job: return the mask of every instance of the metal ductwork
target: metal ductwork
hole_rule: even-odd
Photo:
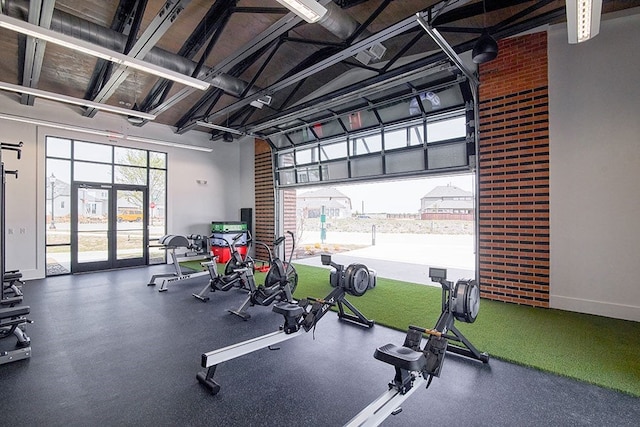
[[[347,40],[355,33],[361,24],[331,1],[323,5],[328,10],[325,14],[317,23],[342,40]],[[357,54],[355,58],[366,65],[372,62],[379,62],[387,49],[380,43],[378,43]],[[352,41],[354,43],[371,36],[371,33],[365,29]]]
[[[348,39],[357,29],[360,23],[353,18],[334,3],[331,1],[323,6],[327,9],[326,13],[317,23],[342,40]],[[364,38],[362,33],[358,39]]]
[[[118,32],[59,10],[54,9],[50,30],[86,41],[122,53],[127,41],[127,36]],[[191,60],[154,46],[145,56],[144,60],[155,65],[172,70],[185,75],[191,75],[195,69],[197,64]],[[234,96],[239,96],[246,90],[248,83],[235,77],[224,74],[220,74],[208,83]],[[2,13],[18,19],[28,20],[29,0],[2,0]],[[203,78],[209,72],[210,68],[203,66],[197,78]]]
[[[127,41],[127,36],[111,29],[83,19],[60,10],[54,9],[50,27],[51,30],[119,52],[123,52]],[[322,26],[342,40],[346,40],[355,33],[360,24],[331,1],[325,5],[327,12],[318,24]],[[154,46],[145,56],[144,60],[155,65],[172,70],[185,75],[191,75],[197,66],[196,62]],[[242,95],[248,87],[248,83],[242,80],[227,74],[218,74],[211,80],[207,80],[211,85],[237,97]],[[2,0],[2,13],[28,22],[29,0]],[[203,65],[197,77],[203,79],[212,69]],[[371,34],[364,30],[355,41],[367,37]],[[250,94],[261,89],[254,86],[248,93]],[[373,56],[370,60],[377,60]]]

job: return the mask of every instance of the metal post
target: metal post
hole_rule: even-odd
[[[54,174],[52,173],[49,179],[51,186],[51,222],[49,228],[49,229],[54,230],[56,229],[55,221],[54,216],[55,194],[55,184],[56,178]]]
[[[326,222],[325,207],[324,204],[321,208],[321,213],[320,217],[321,227],[320,231],[321,243],[324,244],[326,237],[326,227],[325,229]]]

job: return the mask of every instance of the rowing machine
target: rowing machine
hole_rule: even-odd
[[[455,319],[472,324],[476,319],[479,309],[479,289],[475,280],[459,280],[454,284],[446,280],[446,269],[430,268],[429,273],[430,279],[442,285],[442,312],[434,329],[426,329],[415,326],[409,326],[403,346],[388,344],[375,349],[374,358],[394,366],[395,376],[388,386],[388,390],[364,409],[347,423],[345,427],[378,426],[390,415],[399,413],[403,402],[419,387],[425,384],[428,389],[433,377],[440,377],[446,351],[488,363],[489,357],[487,353],[480,353],[463,335],[454,325]],[[424,334],[428,337],[425,345],[421,348],[422,341]],[[457,343],[449,346],[449,340]]]
[[[214,395],[220,391],[220,386],[213,378],[219,364],[264,348],[269,348],[274,345],[304,334],[314,328],[323,316],[328,312],[330,308],[337,305],[339,310],[339,319],[348,321],[364,327],[370,328],[374,325],[373,321],[368,319],[350,303],[345,298],[346,292],[359,297],[368,289],[369,278],[363,276],[364,281],[360,282],[353,280],[348,284],[342,283],[323,299],[308,298],[295,303],[285,301],[275,304],[272,310],[284,316],[284,323],[277,331],[220,349],[201,354],[201,366],[207,370],[199,372],[196,376],[197,380]],[[331,263],[331,257],[323,255],[323,264],[326,262],[341,270],[343,266]],[[344,312],[343,305],[345,305],[352,311],[353,315]],[[357,295],[361,289],[357,286],[363,286],[364,292]]]

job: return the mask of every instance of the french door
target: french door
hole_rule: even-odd
[[[147,188],[142,186],[86,183],[77,182],[72,185],[71,206],[71,268],[74,273],[146,265],[148,260],[148,229],[147,225],[148,211],[148,197]]]

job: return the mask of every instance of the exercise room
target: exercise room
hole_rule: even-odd
[[[640,292],[637,275],[640,161],[637,72],[640,68],[640,1],[588,0],[400,0],[88,0],[4,0],[0,5],[0,44],[5,57],[0,66],[0,276],[0,398],[5,426],[427,426],[451,423],[481,426],[639,425],[640,415]]]

